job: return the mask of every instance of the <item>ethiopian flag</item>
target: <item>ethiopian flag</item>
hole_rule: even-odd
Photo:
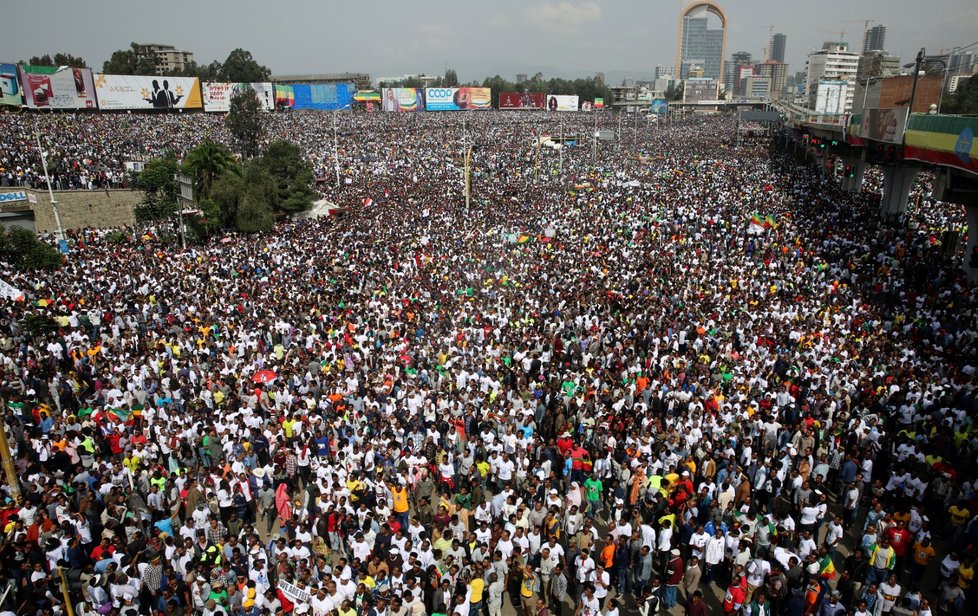
[[[819,562],[820,569],[819,574],[820,578],[824,580],[830,580],[835,578],[836,570],[831,555],[826,554]]]
[[[757,213],[753,213],[751,217],[748,228],[748,232],[752,234],[761,234],[766,230],[765,222]]]
[[[778,225],[774,216],[772,215],[766,215],[764,222],[764,226],[767,228],[777,228]]]
[[[525,235],[520,235],[517,240],[518,244],[523,244],[529,241],[530,237],[529,236],[524,234]]]

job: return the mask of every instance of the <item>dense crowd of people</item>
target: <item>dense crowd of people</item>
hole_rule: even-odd
[[[57,272],[23,274],[0,263],[0,279],[25,292],[25,300],[0,299],[0,395],[19,486],[3,483],[0,608],[18,614],[67,613],[61,577],[76,614],[427,616],[686,614],[917,616],[973,614],[978,505],[975,373],[978,362],[978,300],[943,241],[963,218],[959,207],[928,201],[923,179],[905,221],[880,225],[874,174],[861,194],[851,194],[761,133],[736,143],[731,119],[703,118],[617,128],[614,114],[598,113],[601,128],[619,131],[616,141],[591,143],[594,114],[377,114],[344,114],[340,145],[341,180],[320,187],[345,213],[329,219],[281,222],[271,234],[221,237],[180,250],[146,229],[125,238],[92,229],[74,233],[66,262]],[[157,132],[141,130],[143,116],[52,116],[65,161],[82,156],[113,171],[131,151],[186,147],[207,128],[222,135],[219,119],[170,116]],[[267,118],[268,137],[296,140],[326,178],[333,169],[330,116],[296,115]],[[3,165],[37,178],[28,143],[4,150]],[[0,143],[23,140],[29,116],[2,114]],[[463,188],[464,152],[472,146],[473,181],[468,207]],[[577,146],[559,147],[545,136],[577,136]]]

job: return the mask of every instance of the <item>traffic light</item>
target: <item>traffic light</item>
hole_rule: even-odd
[[[834,147],[838,146],[838,141],[833,139],[831,143],[832,146]]]
[[[850,178],[854,178],[855,176],[854,170],[852,166],[850,165],[845,165],[844,169],[844,173],[846,177]]]

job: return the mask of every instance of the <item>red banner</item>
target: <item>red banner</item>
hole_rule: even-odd
[[[545,108],[546,96],[542,93],[531,93],[501,92],[499,95],[499,109],[503,110],[526,109],[534,109],[541,110]]]

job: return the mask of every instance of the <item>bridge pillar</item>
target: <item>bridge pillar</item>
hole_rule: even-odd
[[[880,208],[880,215],[884,218],[897,218],[906,215],[911,188],[918,172],[917,168],[911,167],[883,166],[884,188]]]
[[[978,267],[971,267],[972,256],[978,248],[978,203],[966,205],[966,210],[968,230],[968,240],[964,255],[964,260],[963,267],[969,281],[973,283],[978,282]]]
[[[865,162],[860,158],[848,158],[844,160],[844,165],[849,168],[849,173],[844,173],[842,181],[842,189],[851,193],[859,193],[862,188],[865,169]]]

